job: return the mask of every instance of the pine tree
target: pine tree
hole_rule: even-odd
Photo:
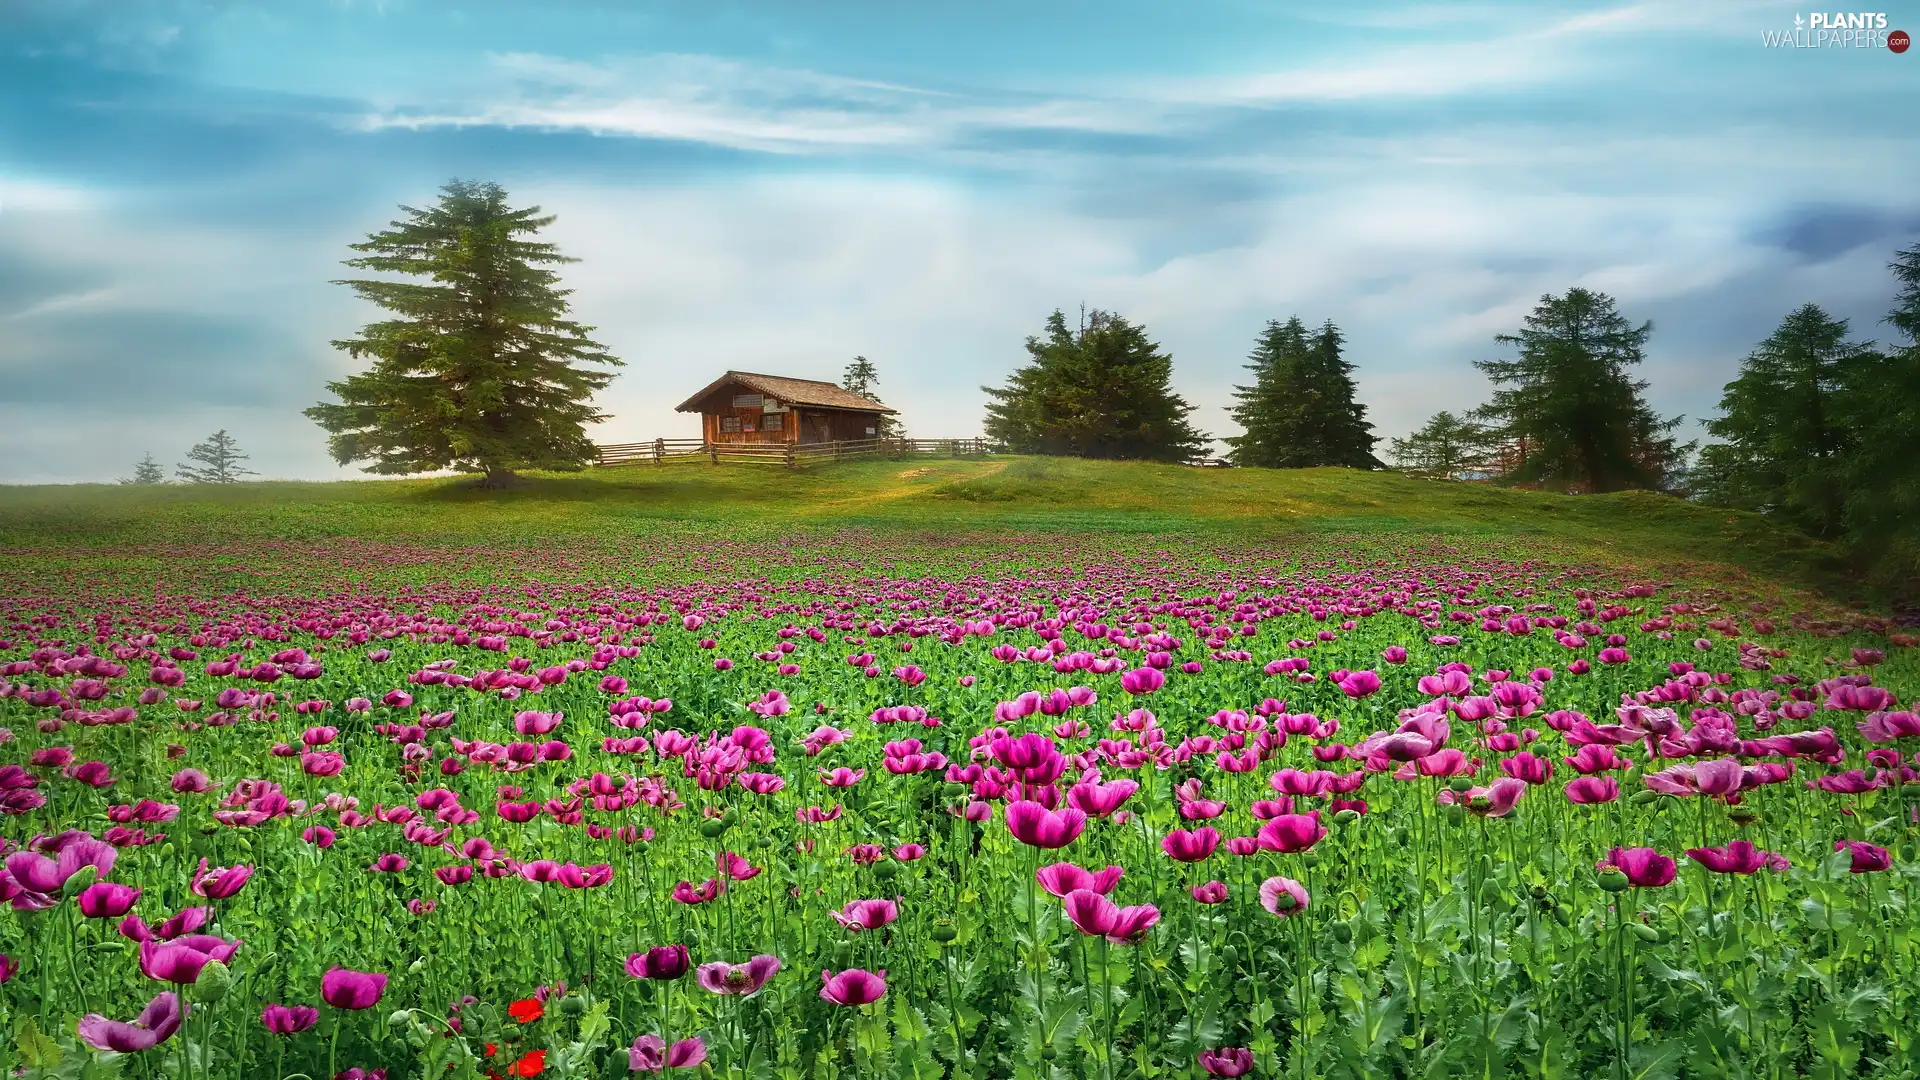
[[[444,469],[482,472],[489,487],[510,482],[516,468],[576,469],[595,459],[584,426],[605,418],[588,402],[613,376],[579,364],[621,364],[589,335],[592,329],[568,319],[568,294],[549,265],[570,262],[554,245],[530,238],[554,219],[534,207],[513,209],[499,184],[455,181],[446,185],[437,204],[425,210],[402,206],[406,217],[352,248],[367,254],[345,261],[350,268],[422,278],[431,282],[364,279],[337,281],[398,317],[364,326],[360,337],[332,343],[356,358],[374,360],[367,371],[327,385],[341,402],[316,404],[305,414],[331,433],[330,449],[337,462],[369,461],[368,473],[401,474]]]
[[[1357,391],[1352,375],[1355,366],[1343,358],[1344,338],[1331,319],[1325,322],[1307,350],[1301,389],[1305,402],[1303,432],[1313,466],[1342,466],[1360,469],[1378,469],[1384,467],[1371,451],[1379,439],[1372,433],[1373,425],[1365,420],[1366,407],[1355,400]]]
[[[879,380],[877,369],[865,356],[856,356],[846,369],[843,378],[842,387],[850,392],[883,404],[874,389]],[[885,439],[895,439],[903,437],[903,431],[896,417],[891,414],[880,414],[877,419],[877,437]]]
[[[1632,379],[1627,370],[1642,361],[1652,323],[1634,326],[1618,313],[1613,298],[1577,286],[1561,297],[1545,295],[1517,333],[1497,335],[1495,341],[1518,347],[1518,358],[1475,362],[1498,388],[1479,416],[1497,423],[1500,436],[1524,449],[1508,478],[1512,481],[1601,492],[1637,487],[1663,487],[1676,474],[1692,444],[1678,445],[1671,434],[1682,418],[1660,419],[1641,397],[1647,383]]]
[[[1443,410],[1433,416],[1419,429],[1404,439],[1392,439],[1389,449],[1397,468],[1413,475],[1437,478],[1456,478],[1459,473],[1487,468],[1494,458],[1494,434],[1486,426]]]
[[[1271,319],[1257,339],[1246,368],[1255,375],[1253,385],[1233,388],[1237,404],[1229,409],[1230,417],[1245,430],[1243,435],[1226,437],[1229,460],[1242,467],[1286,467],[1296,464],[1295,449],[1302,442],[1303,403],[1298,391],[1309,347],[1306,327],[1297,315],[1283,324]]]
[[[1186,462],[1202,454],[1207,437],[1185,420],[1194,408],[1170,389],[1172,361],[1144,331],[1119,315],[1100,311],[1086,312],[1077,331],[1068,327],[1060,310],[1049,315],[1043,336],[1028,338],[1025,345],[1032,362],[1014,372],[1005,388],[982,387],[991,398],[985,431],[1016,452],[1101,458]]]
[[[1235,386],[1236,405],[1228,411],[1246,434],[1227,438],[1230,458],[1238,465],[1265,467],[1344,466],[1367,469],[1383,467],[1371,450],[1378,440],[1365,418],[1366,407],[1355,402],[1354,366],[1343,358],[1344,337],[1330,319],[1312,336],[1296,315],[1284,324],[1271,320],[1257,341],[1247,368],[1256,374],[1253,386]]]
[[[191,449],[185,456],[201,464],[197,467],[181,463],[176,466],[176,473],[181,479],[193,483],[235,483],[244,475],[258,475],[253,471],[242,466],[238,463],[248,459],[249,455],[241,452],[237,442],[222,428]]]
[[[1857,562],[1908,600],[1920,599],[1920,245],[1897,252],[1890,267],[1899,285],[1894,308],[1885,320],[1904,336],[1905,343],[1868,356],[1852,367],[1838,405],[1841,422],[1854,432],[1855,449],[1842,468],[1847,492],[1843,523],[1848,532],[1847,543]]]
[[[149,451],[141,461],[137,462],[132,476],[118,481],[124,485],[147,484],[161,484],[166,482],[166,477],[163,469],[154,459]]]
[[[1709,432],[1723,441],[1704,449],[1698,494],[1707,501],[1751,510],[1772,511],[1815,535],[1832,536],[1841,530],[1846,498],[1844,467],[1858,448],[1858,435],[1842,421],[1839,399],[1854,376],[1853,368],[1870,362],[1870,347],[1848,340],[1848,321],[1833,318],[1815,304],[1807,304],[1787,316],[1776,331],[1744,359],[1739,376],[1726,385],[1720,405],[1724,415],[1707,423]]]

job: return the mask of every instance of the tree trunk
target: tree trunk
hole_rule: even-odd
[[[495,490],[507,488],[516,484],[519,478],[511,469],[493,466],[487,466],[479,485],[482,489]]]

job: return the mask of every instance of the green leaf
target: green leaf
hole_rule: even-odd
[[[30,1069],[46,1069],[57,1067],[63,1059],[63,1053],[59,1045],[47,1035],[40,1032],[33,1020],[29,1019],[22,1028],[16,1038],[16,1045],[21,1056],[22,1063]]]
[[[1682,1058],[1682,1048],[1678,1043],[1663,1042],[1659,1043],[1640,1043],[1633,1047],[1628,1058],[1628,1080],[1675,1080]]]

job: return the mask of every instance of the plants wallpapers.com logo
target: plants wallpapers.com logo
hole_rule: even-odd
[[[1911,37],[1906,31],[1890,28],[1887,14],[1883,12],[1814,12],[1806,15],[1795,14],[1793,29],[1763,30],[1763,45],[1768,48],[1811,49],[1849,48],[1884,49],[1896,54],[1905,53],[1911,46]]]

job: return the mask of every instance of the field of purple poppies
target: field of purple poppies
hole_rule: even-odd
[[[11,1077],[346,1077],[996,1077],[1920,1077],[1920,944],[1910,900],[1920,823],[1920,656],[1888,623],[1811,610],[1791,591],[1581,565],[1512,548],[1366,544],[1337,538],[1284,548],[1167,552],[1162,538],[1029,545],[967,567],[880,539],[804,566],[721,558],[694,542],[631,573],[528,556],[481,566],[359,550],[340,573],[203,551],[192,570],[21,558],[0,580],[0,899],[0,1060]]]

